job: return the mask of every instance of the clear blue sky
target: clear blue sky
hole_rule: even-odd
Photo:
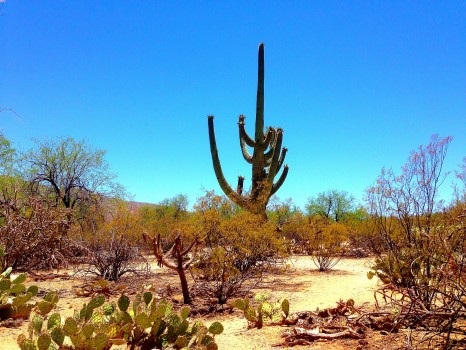
[[[119,180],[138,201],[157,202],[180,193],[187,194],[192,205],[205,188],[220,191],[211,163],[206,115],[214,114],[220,159],[227,179],[235,187],[238,174],[250,179],[250,169],[242,158],[238,140],[237,119],[239,114],[246,114],[246,130],[253,132],[257,75],[257,45],[265,42],[265,124],[284,128],[284,144],[289,150],[287,157],[291,172],[277,195],[282,199],[291,198],[302,207],[308,197],[329,189],[347,190],[360,200],[369,185],[373,184],[383,166],[399,169],[412,149],[428,142],[432,134],[455,136],[447,157],[446,168],[453,170],[466,154],[466,1],[74,1],[24,1],[6,0],[0,10],[0,107],[13,109],[18,113],[0,112],[0,129],[20,150],[32,146],[31,140],[67,136],[86,140],[96,148],[108,150],[107,159]]]

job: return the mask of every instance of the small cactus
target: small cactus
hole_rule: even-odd
[[[219,322],[215,321],[217,322],[212,323],[209,328],[208,331],[213,334],[216,335],[220,334],[222,333],[224,329],[223,325]]]
[[[286,298],[281,301],[273,302],[267,301],[270,299],[268,295],[261,295],[257,294],[255,298],[258,303],[256,307],[251,304],[249,299],[236,299],[231,304],[232,308],[237,308],[243,312],[244,316],[248,322],[249,327],[255,327],[260,329],[264,324],[264,318],[274,322],[282,322],[289,317],[289,302]]]
[[[61,323],[61,315],[58,313],[53,313],[49,318],[47,324],[47,329],[49,329],[49,330],[55,327],[60,325]]]
[[[51,331],[50,334],[51,338],[58,346],[62,346],[64,342],[65,338],[65,334],[63,330],[59,326],[55,326]]]
[[[118,300],[118,306],[120,310],[121,311],[126,312],[128,308],[130,303],[130,301],[128,297],[122,294]]]
[[[38,291],[37,286],[31,286],[27,288],[25,284],[26,278],[26,274],[20,274],[14,278],[11,276],[12,268],[10,267],[0,274],[0,321],[9,318],[26,318],[30,315],[31,311],[34,307],[34,302],[31,300],[37,295]]]
[[[44,333],[39,336],[37,340],[37,348],[40,350],[47,350],[52,342],[50,335]]]
[[[20,344],[20,349],[23,350],[37,350],[36,344],[32,340],[28,339],[24,339],[18,344]],[[18,341],[19,342],[19,338]]]
[[[41,333],[44,320],[39,315],[35,314],[30,316],[32,317],[31,318],[29,326],[30,328],[30,332],[39,334]]]
[[[290,305],[289,301],[286,299],[284,299],[281,304],[281,308],[284,314],[285,318],[285,319],[289,317]]]

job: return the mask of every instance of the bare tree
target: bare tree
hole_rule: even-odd
[[[371,214],[375,222],[376,228],[376,233],[383,245],[383,253],[388,252],[391,260],[380,260],[387,262],[386,269],[392,272],[396,269],[403,269],[398,272],[398,278],[393,280],[396,284],[408,287],[417,282],[418,276],[413,273],[411,263],[416,260],[424,276],[428,281],[432,276],[431,268],[433,256],[426,254],[421,258],[427,261],[420,261],[419,254],[428,252],[431,247],[432,240],[429,236],[436,233],[441,224],[436,220],[440,217],[435,215],[435,209],[440,210],[437,199],[438,189],[445,179],[446,175],[443,171],[443,163],[452,137],[441,138],[435,134],[426,147],[420,146],[417,152],[411,152],[409,159],[403,167],[401,175],[397,175],[391,170],[382,169],[376,185],[367,190],[367,199]],[[425,302],[430,303],[435,295],[425,295]],[[409,248],[413,248],[411,257],[406,256]],[[404,257],[413,261],[402,261]]]

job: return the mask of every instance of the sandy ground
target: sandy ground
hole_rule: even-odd
[[[373,307],[374,302],[373,293],[379,282],[375,279],[369,280],[366,276],[370,263],[370,259],[342,259],[334,270],[325,273],[317,271],[310,257],[306,256],[299,256],[290,259],[287,271],[276,274],[268,274],[259,288],[252,292],[268,293],[273,299],[287,298],[290,302],[291,312],[305,311],[334,307],[339,299],[353,299],[357,306]],[[221,321],[225,329],[223,334],[219,335],[216,339],[220,349],[241,349],[245,350],[262,349],[281,349],[285,347],[273,346],[281,342],[281,334],[284,328],[277,326],[267,326],[261,329],[247,329],[247,323],[239,312],[226,315],[217,315],[205,319],[206,323],[216,320]],[[77,298],[72,289],[84,283],[81,279],[71,278],[72,279],[54,278],[56,279],[39,282],[28,281],[34,283],[43,289],[55,290],[61,295],[57,311],[65,315],[71,315],[74,308],[78,308],[88,299],[84,298]],[[20,326],[11,327],[0,327],[0,350],[18,349],[16,339],[19,334],[27,332],[27,322],[23,322]],[[330,342],[317,342],[311,347],[297,346],[292,349],[355,349],[359,346],[357,340],[342,340]],[[177,279],[170,270],[160,269],[153,279],[143,281],[157,285],[163,285],[164,281],[175,284]],[[373,346],[365,345],[363,349],[390,349],[390,345],[382,346],[375,338]]]
[[[265,292],[277,299],[285,298],[290,301],[290,312],[307,311],[336,306],[336,301],[353,299],[358,307],[364,305],[368,307],[373,307],[373,294],[378,282],[377,279],[369,280],[366,275],[370,264],[370,259],[342,259],[334,270],[324,273],[317,270],[309,256],[299,256],[290,260],[290,270],[280,275],[271,275],[267,277],[261,288],[254,291]],[[273,346],[282,342],[281,335],[283,328],[278,326],[270,326],[259,329],[253,329],[247,330],[247,320],[240,318],[224,317],[221,321],[225,328],[225,332],[216,339],[220,349],[241,349],[248,350],[271,349],[283,349],[287,347]],[[348,342],[340,341],[331,343],[327,342],[317,343],[311,349],[350,349]],[[292,349],[309,349],[309,346],[297,346]],[[358,341],[352,341],[356,346]]]

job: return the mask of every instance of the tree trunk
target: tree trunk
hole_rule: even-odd
[[[186,304],[190,304],[191,302],[190,294],[189,293],[189,289],[185,272],[186,271],[182,268],[178,268],[177,271],[179,276],[182,289],[183,299],[183,303]]]

